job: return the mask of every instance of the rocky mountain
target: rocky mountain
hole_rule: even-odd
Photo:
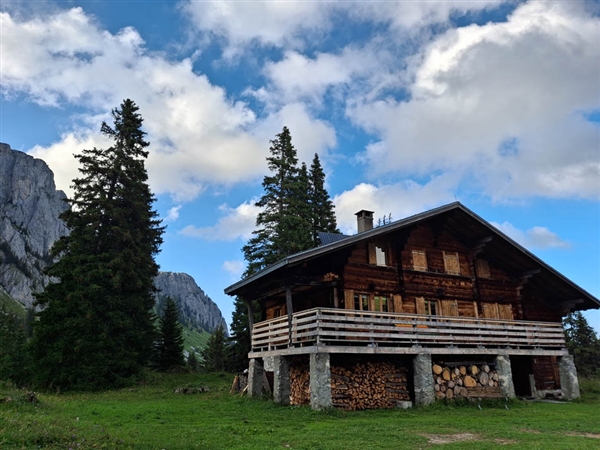
[[[44,268],[51,261],[49,251],[53,243],[61,236],[67,234],[67,228],[58,218],[59,214],[67,208],[65,192],[56,189],[53,174],[45,162],[18,151],[12,150],[9,145],[0,143],[0,283],[11,297],[18,300],[26,306],[31,306],[34,300],[32,293],[43,289],[50,279],[42,273]]]
[[[11,149],[9,145],[0,143],[0,287],[11,297],[27,307],[32,306],[34,299],[33,293],[43,290],[50,280],[43,273],[43,269],[52,261],[49,252],[54,242],[60,237],[67,234],[68,230],[59,218],[60,213],[68,207],[65,193],[56,189],[53,173],[44,161],[32,157],[22,152]],[[191,327],[205,330],[211,332],[219,325],[226,325],[221,312],[216,304],[197,286],[192,277],[186,274],[164,272],[157,277],[155,284],[161,291],[157,296],[158,307],[163,298],[170,295],[180,307],[182,321]]]
[[[182,320],[189,326],[193,328],[201,328],[211,332],[221,324],[227,331],[227,325],[218,307],[204,292],[196,283],[190,275],[184,273],[162,272],[155,278],[155,285],[159,290],[157,297],[157,309],[162,310],[165,301],[167,297],[173,298],[178,306]]]

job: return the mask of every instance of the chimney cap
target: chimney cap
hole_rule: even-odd
[[[373,217],[371,216],[375,213],[372,211],[365,210],[361,210],[358,212],[354,214],[360,217]]]

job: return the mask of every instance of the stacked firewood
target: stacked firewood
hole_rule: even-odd
[[[469,364],[453,365],[441,364],[433,364],[432,369],[433,374],[435,395],[437,399],[449,399],[461,397],[467,398],[488,397],[501,397],[498,373],[487,364],[483,363],[479,364]]]
[[[290,405],[302,405],[310,402],[310,374],[308,361],[306,361],[301,358],[296,357],[291,359],[290,366]]]
[[[360,363],[347,367],[331,366],[331,385],[333,406],[347,410],[355,410],[385,408],[396,407],[399,401],[410,401],[407,379],[407,370],[403,367],[398,367],[394,364],[383,362]]]

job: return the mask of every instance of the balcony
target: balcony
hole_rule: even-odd
[[[286,316],[254,324],[252,332],[252,346],[250,357],[303,354],[316,352],[339,353],[388,354],[414,354],[424,352],[450,354],[496,354],[500,352],[514,354],[567,355],[562,323],[514,321],[468,317],[431,316],[397,313],[372,312],[338,309],[315,308],[293,314],[291,330]]]

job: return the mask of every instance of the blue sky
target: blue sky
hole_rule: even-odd
[[[457,199],[595,296],[600,298],[600,3],[596,2],[487,1],[379,2],[215,2],[131,1],[1,1],[1,67],[0,141],[45,160],[54,172],[58,188],[69,192],[70,180],[78,175],[74,154],[85,148],[108,145],[99,133],[101,121],[125,98],[132,98],[140,107],[151,148],[147,165],[158,211],[168,227],[159,261],[162,270],[188,272],[230,320],[233,302],[222,290],[239,279],[244,267],[241,248],[253,230],[270,141],[285,126],[289,127],[301,161],[310,162],[315,152],[320,154],[342,232],[355,232],[355,212],[365,208],[398,219]],[[600,331],[600,311],[587,311],[586,318]]]

